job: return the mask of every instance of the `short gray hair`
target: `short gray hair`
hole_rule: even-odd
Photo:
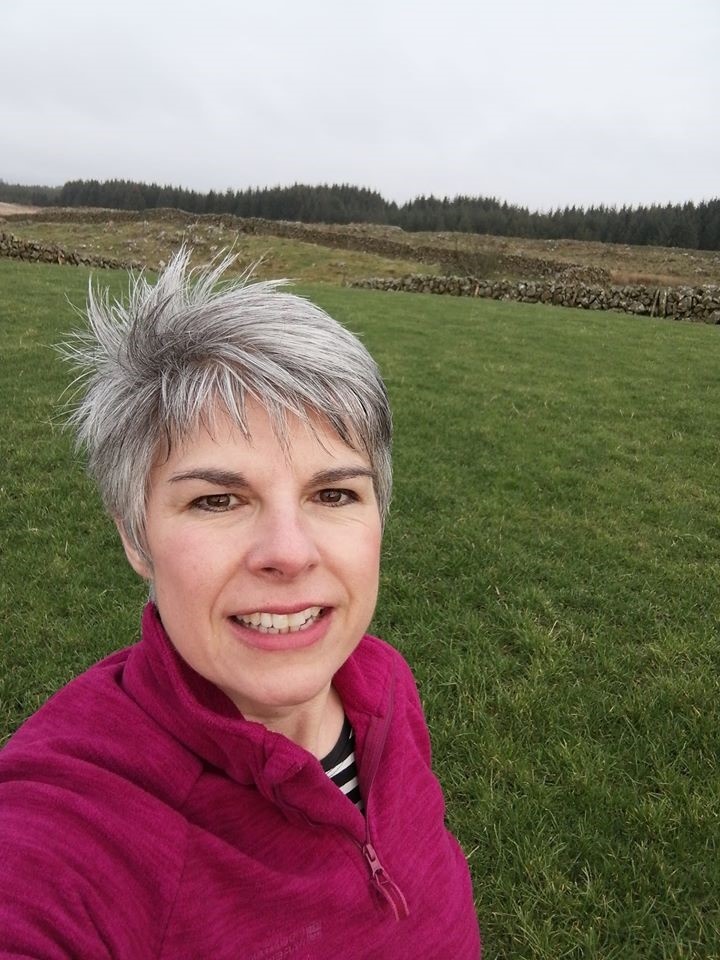
[[[145,514],[149,475],[155,462],[202,424],[212,428],[213,409],[223,410],[247,434],[246,399],[255,400],[267,410],[281,443],[287,443],[287,414],[292,414],[308,422],[313,413],[325,418],[344,442],[367,455],[375,476],[375,489],[381,515],[385,519],[390,500],[392,420],[386,390],[374,360],[356,337],[311,301],[278,289],[286,280],[249,282],[249,272],[234,281],[222,279],[234,256],[202,269],[189,270],[190,251],[182,247],[152,284],[141,274],[133,277],[125,300],[111,300],[109,291],[90,288],[86,313],[88,324],[58,348],[78,369],[74,406],[69,419],[109,513],[119,520],[130,543],[146,558]]]

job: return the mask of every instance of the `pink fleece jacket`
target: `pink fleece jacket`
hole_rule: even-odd
[[[467,865],[455,839],[445,830],[442,792],[431,771],[428,736],[412,675],[400,655],[380,640],[367,635],[334,679],[355,732],[360,784],[366,801],[366,817],[336,788],[312,755],[283,737],[242,718],[225,695],[190,669],[176,654],[151,604],[144,612],[142,642],[104,660],[59,692],[17,732],[0,755],[0,957],[44,960],[251,960],[448,958],[478,960],[480,945]]]

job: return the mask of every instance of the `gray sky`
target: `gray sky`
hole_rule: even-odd
[[[336,0],[268,0],[251,4],[236,0],[2,0],[0,31],[0,178],[8,182],[59,184],[75,178],[121,178],[181,185],[202,191],[303,182],[346,182],[371,187],[400,202],[422,193],[485,195],[536,208],[595,203],[643,203],[709,199],[720,195],[720,0],[475,0],[384,0],[351,4]]]

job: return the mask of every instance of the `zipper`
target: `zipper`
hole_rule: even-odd
[[[371,789],[377,772],[391,722],[394,707],[393,684],[394,677],[391,677],[388,707],[382,720],[382,724],[379,735],[374,735],[370,744],[366,744],[364,760],[365,771],[364,784],[365,791],[366,811],[369,804]],[[371,728],[368,732],[368,740],[376,724],[371,721]]]
[[[371,790],[381,759],[391,721],[394,704],[393,689],[391,676],[388,708],[381,722],[379,733],[373,736],[365,753],[365,766],[366,774],[363,785],[366,789],[365,830],[365,843],[358,842],[346,829],[339,827],[340,832],[350,837],[355,845],[359,848],[370,869],[370,881],[372,886],[391,908],[397,922],[410,916],[410,912],[405,896],[388,874],[382,864],[372,843],[368,816]],[[280,808],[293,809],[308,825],[316,827],[322,826],[307,815],[304,810],[287,803],[276,787],[273,793],[275,802]]]
[[[391,879],[381,864],[374,848],[367,840],[361,848],[363,854],[370,867],[372,884],[390,906],[397,921],[407,918],[410,912],[405,898],[401,890]]]
[[[373,887],[389,905],[397,922],[410,916],[410,911],[405,897],[399,887],[394,883],[381,863],[370,840],[369,828],[366,823],[366,839],[364,843],[360,843],[343,828],[338,828],[340,832],[349,837],[360,850],[370,869],[371,875],[370,880]],[[292,809],[311,827],[321,827],[326,826],[313,820],[303,811],[284,802],[276,795],[276,802],[278,806]]]
[[[396,922],[409,917],[410,911],[405,896],[397,885],[390,877],[380,861],[376,851],[370,840],[370,832],[369,825],[366,818],[366,837],[364,843],[360,843],[343,828],[338,828],[340,832],[351,838],[353,842],[360,850],[370,869],[372,886],[392,909]],[[304,811],[285,802],[277,789],[275,795],[275,801],[280,808],[291,809],[301,817],[310,827],[322,827],[326,825],[313,820]]]
[[[366,773],[365,781],[366,795],[366,806],[365,815],[366,833],[364,845],[358,844],[371,872],[371,884],[375,889],[390,906],[397,921],[408,917],[410,912],[406,899],[399,887],[394,883],[381,863],[371,840],[369,820],[370,796],[372,787],[381,759],[391,721],[394,706],[393,689],[393,679],[391,676],[389,701],[379,734],[373,737],[368,750],[366,745],[365,763]]]

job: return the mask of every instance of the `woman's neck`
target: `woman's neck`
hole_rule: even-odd
[[[289,707],[268,715],[260,716],[246,716],[247,719],[260,723],[272,731],[283,735],[309,752],[319,759],[327,755],[335,745],[341,733],[344,720],[344,710],[339,695],[331,684],[328,688],[311,701],[297,708]]]

